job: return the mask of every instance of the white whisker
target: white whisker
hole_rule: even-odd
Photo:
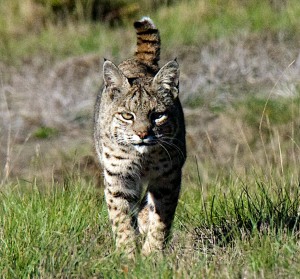
[[[168,156],[171,163],[172,163],[172,159],[170,154],[166,148],[165,146],[164,148],[163,142],[162,144],[159,140],[158,143],[166,152]]]
[[[173,143],[166,141],[162,139],[159,139],[160,142],[166,144],[171,147],[174,147],[176,151],[177,151],[179,155],[181,155],[183,160],[185,160],[185,156],[181,149],[176,145]]]

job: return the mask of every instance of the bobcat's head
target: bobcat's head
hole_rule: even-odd
[[[154,78],[146,77],[133,80],[127,79],[121,70],[110,61],[105,61],[103,68],[105,87],[101,97],[105,99],[105,104],[107,104],[105,109],[108,119],[109,131],[111,139],[117,141],[119,145],[133,146],[138,151],[142,153],[147,151],[156,146],[162,146],[170,144],[177,134],[180,123],[178,119],[178,94],[179,72],[178,64],[175,60],[169,62],[161,68]]]

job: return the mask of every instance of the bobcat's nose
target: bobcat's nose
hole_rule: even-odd
[[[148,132],[146,131],[138,131],[137,134],[141,139],[145,139],[148,135]]]

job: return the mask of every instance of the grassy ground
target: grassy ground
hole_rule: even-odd
[[[3,278],[120,278],[200,278],[273,278],[277,275],[281,278],[296,278],[299,270],[299,187],[291,182],[295,179],[288,175],[278,178],[266,178],[255,174],[249,179],[232,176],[227,178],[215,178],[210,185],[203,187],[195,176],[195,183],[184,182],[183,189],[175,220],[172,239],[164,257],[160,258],[154,256],[144,260],[138,256],[135,262],[128,261],[114,249],[102,192],[82,180],[72,179],[64,185],[51,185],[49,188],[35,183],[24,182],[8,185],[1,192],[0,221],[1,225],[0,272]]]
[[[299,27],[300,5],[298,0],[276,1],[221,1],[172,1],[172,5],[163,5],[158,8],[135,9],[132,15],[127,14],[113,27],[108,23],[91,22],[83,18],[68,17],[66,21],[57,23],[48,7],[27,5],[32,0],[20,1],[3,0],[0,4],[0,147],[0,277],[7,278],[258,278],[297,278],[299,268],[299,217],[300,113],[299,80],[300,66],[299,45],[300,31]],[[162,63],[177,56],[181,67],[181,97],[184,107],[187,126],[188,158],[184,171],[182,192],[175,220],[172,239],[164,257],[143,259],[138,256],[135,262],[129,262],[114,249],[101,187],[94,186],[99,183],[99,171],[93,159],[91,118],[96,93],[101,83],[101,63],[103,56],[117,63],[133,53],[135,42],[132,21],[145,13],[151,16],[160,28],[163,45]]]

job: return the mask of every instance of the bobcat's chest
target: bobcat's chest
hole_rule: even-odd
[[[154,153],[149,153],[145,158],[142,164],[141,169],[141,177],[147,179],[152,179],[163,176],[166,173],[171,171],[178,165],[176,161],[177,161],[175,157],[172,157],[173,154],[167,153],[166,150],[162,149],[158,149],[153,152]]]
[[[171,152],[160,147],[152,148],[146,152],[136,152],[134,148],[133,150],[118,148],[109,148],[104,145],[103,148],[102,159],[104,168],[114,173],[118,173],[123,176],[130,175],[136,178],[140,178],[142,180],[150,180],[163,175],[167,172],[169,172],[178,165],[178,156],[177,156]],[[142,149],[145,146],[141,146]],[[146,145],[145,148],[149,148]]]

